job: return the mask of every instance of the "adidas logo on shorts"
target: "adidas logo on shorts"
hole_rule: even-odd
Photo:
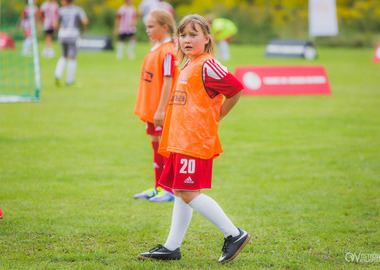
[[[192,177],[189,177],[185,179],[184,181],[185,182],[183,183],[194,184],[194,181],[190,178]]]

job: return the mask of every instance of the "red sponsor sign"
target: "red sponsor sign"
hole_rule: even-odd
[[[376,48],[373,58],[373,62],[378,63],[380,63],[380,42],[379,42]]]
[[[4,33],[0,33],[0,49],[4,49],[9,48],[13,49],[15,48],[15,44],[13,40],[9,35],[10,34]]]
[[[235,71],[235,75],[243,84],[245,88],[243,92],[244,95],[327,95],[331,93],[331,91],[326,73],[324,67],[320,66],[247,66],[243,67],[237,67]]]

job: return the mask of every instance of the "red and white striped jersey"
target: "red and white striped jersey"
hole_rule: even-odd
[[[30,36],[31,34],[31,26],[30,13],[30,9],[28,5],[24,8],[24,9],[22,13],[22,18],[21,25],[23,29],[25,37],[26,36]],[[36,19],[38,11],[38,7],[37,6],[33,6],[33,8],[31,9],[34,14],[34,18]]]
[[[136,32],[135,22],[137,17],[136,8],[132,5],[122,5],[119,9],[117,13],[117,16],[119,20],[119,26],[118,33],[121,34],[131,34]]]
[[[232,97],[244,88],[241,82],[232,74],[228,71],[227,67],[223,66],[220,62],[214,59],[209,59],[203,64],[202,75],[204,86],[207,92],[210,97],[214,97],[220,93],[228,98]],[[189,61],[182,67],[184,68],[188,65]]]
[[[164,78],[166,76],[172,77],[174,76],[175,60],[174,56],[171,54],[167,54],[164,59],[163,64],[163,74]]]
[[[43,29],[46,30],[52,30],[56,28],[56,26],[55,24],[58,18],[58,15],[59,7],[58,3],[54,1],[54,2],[47,1],[43,3],[40,9],[41,14],[43,15]]]
[[[165,55],[163,62],[163,74],[164,78],[166,76],[172,77],[174,76],[175,62],[175,56],[172,54],[169,53]],[[153,51],[160,47],[161,45],[166,43],[168,42],[172,42],[170,38],[167,38],[161,43],[158,42],[152,46],[151,51]]]

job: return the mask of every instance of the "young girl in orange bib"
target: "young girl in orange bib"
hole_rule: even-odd
[[[221,256],[218,261],[223,264],[234,259],[250,239],[250,235],[245,231],[235,226],[216,202],[208,196],[201,193],[201,189],[211,189],[212,160],[221,153],[222,149],[218,134],[219,121],[232,109],[240,97],[243,86],[228,70],[212,57],[213,46],[208,23],[204,18],[198,15],[189,15],[182,20],[176,33],[179,39],[178,57],[180,62],[185,59],[187,60],[179,75],[176,86],[169,99],[169,105],[159,150],[162,155],[169,157],[159,181],[163,186],[173,189],[175,197],[170,232],[165,244],[157,246],[148,252],[139,254],[138,257],[142,259],[171,260],[181,259],[180,247],[192,217],[193,209],[212,223],[224,234],[225,239]],[[227,97],[223,103],[223,96]]]
[[[174,200],[174,195],[171,193],[169,188],[163,188],[158,182],[164,166],[164,157],[158,153],[158,149],[163,128],[163,123],[169,96],[171,91],[175,84],[176,77],[178,76],[178,69],[176,65],[176,48],[173,42],[175,31],[175,23],[171,14],[165,10],[161,9],[156,9],[149,13],[146,22],[146,31],[153,45],[150,51],[143,61],[137,98],[134,112],[146,125],[147,134],[151,136],[151,141],[154,152],[155,186],[133,196],[137,199],[148,199],[154,202],[162,202]]]

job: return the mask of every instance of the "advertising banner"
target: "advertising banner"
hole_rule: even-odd
[[[110,37],[106,36],[101,36],[90,35],[83,37],[85,38],[78,39],[77,43],[77,47],[81,50],[94,51],[109,50],[113,50],[113,47],[112,42]]]
[[[338,26],[336,6],[336,0],[309,0],[309,32],[310,36],[314,37],[319,36],[334,36],[338,35]]]
[[[327,95],[331,94],[331,91],[327,75],[323,66],[244,66],[236,68],[235,73],[236,77],[242,82],[245,88],[242,95]]]
[[[373,58],[373,62],[378,63],[380,63],[380,42],[379,42],[375,50]]]
[[[15,44],[14,40],[10,37],[10,35],[6,33],[1,33],[0,31],[0,49],[15,49]]]
[[[312,43],[308,41],[302,40],[294,40],[272,39],[266,47],[265,54],[266,57],[281,57],[300,58],[304,58],[309,60],[313,60],[317,57],[317,53]]]

